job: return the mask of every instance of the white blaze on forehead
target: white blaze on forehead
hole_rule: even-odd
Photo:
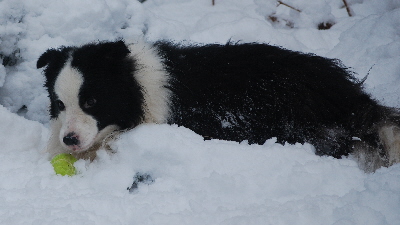
[[[78,137],[80,144],[74,148],[77,150],[85,150],[93,145],[98,134],[97,121],[92,116],[87,114],[80,108],[79,101],[79,96],[80,90],[84,81],[83,77],[79,71],[71,67],[70,63],[69,61],[61,71],[55,83],[55,92],[60,100],[65,104],[65,110],[61,111],[58,118],[62,124],[59,135],[59,139],[62,145],[67,148],[68,146],[64,145],[63,138],[69,134],[74,133]]]
[[[70,66],[69,62],[61,71],[55,83],[55,91],[60,100],[65,104],[73,105],[75,104],[79,105],[79,92],[81,87],[83,83],[83,78],[79,71],[75,69]]]

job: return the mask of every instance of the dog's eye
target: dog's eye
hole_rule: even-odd
[[[92,98],[90,98],[85,102],[84,107],[85,108],[89,108],[93,107],[96,103],[96,99]]]
[[[61,100],[57,100],[56,103],[57,106],[60,111],[61,111],[65,110],[65,106],[63,102]]]

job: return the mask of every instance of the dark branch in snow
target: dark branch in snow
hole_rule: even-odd
[[[278,5],[282,4],[283,5],[288,7],[296,11],[300,12],[302,11],[298,9],[285,3],[281,1],[278,1]]]
[[[352,16],[351,10],[346,0],[343,0],[343,2],[347,11],[347,12],[349,16],[349,17],[353,17]]]

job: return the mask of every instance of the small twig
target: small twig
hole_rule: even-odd
[[[347,12],[350,18],[351,16],[352,18],[352,14],[349,6],[346,0],[343,0],[343,2],[347,11]]]
[[[214,7],[215,3],[215,0],[212,0],[212,4]]]
[[[281,1],[277,1],[278,3],[288,7],[296,11],[300,12],[302,11],[298,9],[285,3]]]

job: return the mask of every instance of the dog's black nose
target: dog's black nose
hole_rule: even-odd
[[[69,133],[68,135],[63,138],[63,142],[67,145],[69,146],[72,145],[78,145],[79,143],[79,141],[76,135],[74,134],[76,133]]]

